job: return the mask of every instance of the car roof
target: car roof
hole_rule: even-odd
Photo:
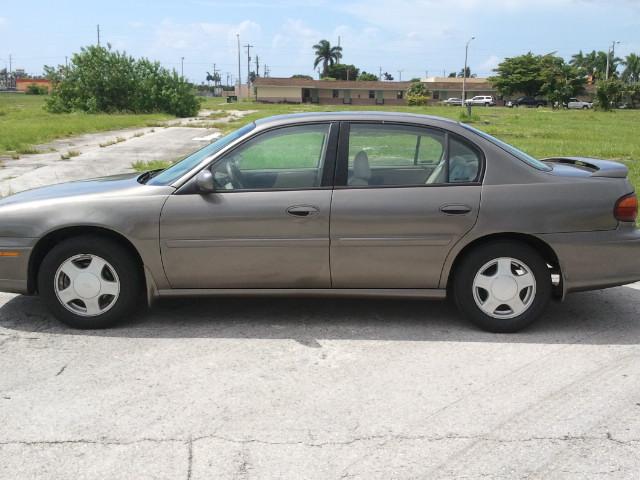
[[[457,125],[459,122],[447,118],[435,116],[400,112],[362,111],[343,111],[339,112],[313,112],[289,114],[277,115],[263,118],[255,121],[256,126],[262,127],[279,125],[321,121],[369,121],[392,122],[406,122],[410,123],[439,124]]]

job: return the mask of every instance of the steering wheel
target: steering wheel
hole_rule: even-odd
[[[232,185],[235,189],[243,188],[242,179],[242,173],[233,160],[226,161],[226,169],[229,180]]]

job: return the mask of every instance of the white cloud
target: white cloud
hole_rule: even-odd
[[[502,60],[502,59],[495,55],[490,55],[485,61],[480,64],[478,68],[482,73],[486,73],[490,72],[498,66],[498,65]]]

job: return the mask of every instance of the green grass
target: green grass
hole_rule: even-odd
[[[144,172],[153,170],[164,169],[170,166],[174,162],[162,160],[153,160],[148,162],[138,161],[132,163],[132,168],[136,171],[140,172]]]
[[[173,117],[163,114],[113,114],[85,114],[81,113],[59,114],[52,114],[45,111],[42,107],[44,103],[44,96],[18,94],[0,94],[0,155],[24,154],[36,152],[34,145],[45,143],[55,139],[80,134],[156,124],[162,121]]]

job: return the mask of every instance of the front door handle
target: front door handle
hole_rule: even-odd
[[[447,204],[449,205],[444,205],[440,207],[440,211],[445,214],[450,215],[463,215],[468,213],[472,211],[472,208],[467,205],[459,204]]]
[[[293,216],[300,217],[307,217],[319,214],[319,210],[317,207],[309,205],[296,205],[290,207],[286,210],[288,214]]]

